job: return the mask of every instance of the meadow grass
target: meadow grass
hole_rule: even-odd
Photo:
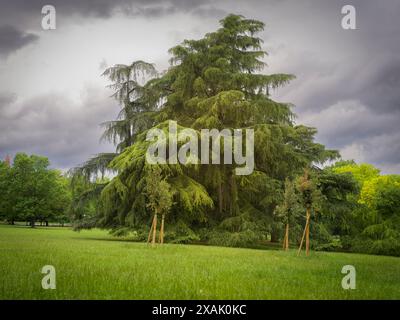
[[[8,226],[0,225],[0,299],[400,299],[400,258],[357,254],[313,252],[310,257],[296,256],[296,251],[263,250],[190,245],[180,245],[166,244],[153,248],[145,244],[118,240],[100,230],[83,231],[78,233],[66,228],[36,228]],[[357,272],[357,288],[353,290],[344,290],[341,285],[343,265],[353,265]],[[44,265],[53,265],[56,270],[56,290],[43,290],[40,282],[44,276],[40,271]]]

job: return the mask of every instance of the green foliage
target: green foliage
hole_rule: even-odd
[[[333,166],[333,170],[338,173],[351,173],[354,177],[359,183],[363,183],[363,182],[379,176],[380,170],[374,167],[373,165],[364,163],[358,165],[354,163],[353,163],[340,162]]]
[[[147,207],[154,213],[163,215],[168,213],[173,203],[173,192],[171,192],[171,188],[166,179],[161,176],[162,171],[160,167],[156,166],[151,166],[153,167],[149,167],[150,173],[146,177],[146,183],[145,190],[147,197]]]
[[[263,240],[262,235],[252,230],[247,230],[236,232],[220,231],[216,230],[209,233],[208,238],[208,242],[213,245],[221,246],[234,247],[250,247],[255,245],[261,240]]]
[[[68,188],[68,180],[59,171],[48,168],[49,162],[47,158],[34,155],[29,156],[23,153],[19,153],[15,156],[12,167],[1,163],[0,168],[0,184],[2,197],[6,197],[0,208],[1,215],[8,221],[13,224],[16,220],[29,221],[33,227],[36,221],[54,221],[63,223],[68,220],[66,216],[68,207],[71,200]]]
[[[177,243],[175,244],[184,243],[191,243],[195,242],[200,241],[200,237],[185,223],[180,220],[178,221],[172,225],[167,227],[167,230],[165,236],[165,240],[170,243]]]
[[[351,218],[346,220],[347,229],[346,236],[342,240],[344,248],[351,251],[378,254],[395,255],[399,255],[400,231],[400,175],[379,175],[379,170],[368,164],[359,164],[353,163],[340,163],[333,166],[332,171],[349,175],[358,182],[357,194],[345,199],[352,204],[352,212],[347,216]]]

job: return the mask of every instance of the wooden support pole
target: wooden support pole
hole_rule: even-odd
[[[305,236],[306,236],[307,230],[309,223],[309,217],[307,214],[306,224],[304,229],[303,234],[299,248],[297,254],[298,255],[300,254],[303,244]]]
[[[306,233],[306,256],[309,256],[310,244],[309,236],[310,230],[310,208],[307,208],[307,216]]]
[[[155,244],[156,239],[157,223],[157,213],[155,213],[153,220],[153,231],[152,242],[152,246],[156,245]]]
[[[289,223],[286,224],[286,225],[285,242],[285,251],[288,251],[289,247]]]

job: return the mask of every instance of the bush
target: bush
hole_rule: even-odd
[[[176,224],[167,228],[165,234],[165,242],[180,244],[189,243],[200,240],[200,237],[190,228],[184,222],[180,221],[179,220]]]
[[[247,247],[252,246],[262,239],[261,235],[251,230],[246,230],[239,232],[232,232],[220,231],[222,232],[214,231],[210,232],[209,237],[209,243],[213,245],[233,247]]]
[[[381,255],[400,256],[400,239],[394,238],[379,240],[375,240],[362,238],[358,237],[360,238],[355,238],[351,239],[347,238],[346,241],[346,247],[349,251],[354,252],[372,254]]]
[[[319,244],[315,246],[315,250],[318,251],[331,251],[331,252],[335,251],[339,251],[343,250],[342,244],[340,238],[336,238],[332,239],[333,240],[329,242],[324,244]]]

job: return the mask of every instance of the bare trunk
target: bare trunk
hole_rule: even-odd
[[[269,241],[274,242],[279,242],[279,237],[278,228],[277,230],[276,226],[272,225],[271,236],[271,240]]]
[[[288,223],[286,224],[284,240],[283,244],[283,248],[286,252],[289,248],[289,225]]]
[[[161,226],[160,232],[159,239],[160,244],[163,244],[164,242],[164,220],[165,216],[163,213],[162,217]]]

